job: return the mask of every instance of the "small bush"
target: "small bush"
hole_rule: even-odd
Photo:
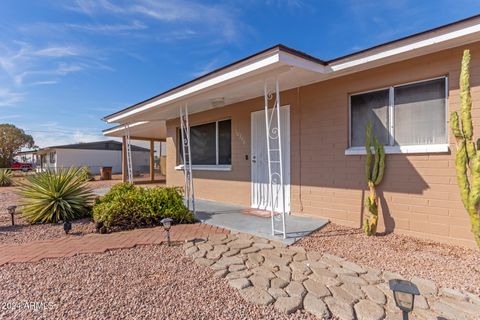
[[[20,189],[19,193],[22,198],[22,215],[31,223],[55,223],[61,221],[69,221],[87,216],[90,214],[91,203],[93,198],[92,191],[87,187],[85,182],[79,169],[73,168],[68,169],[61,169],[57,171],[48,171],[27,177],[27,183],[22,183]]]
[[[0,169],[0,187],[4,187],[11,186],[12,184],[13,173],[11,170],[7,169]]]
[[[175,223],[190,223],[194,222],[194,216],[185,206],[183,202],[183,197],[180,189],[167,187],[144,188],[135,186],[130,183],[123,183],[115,186],[107,193],[102,197],[97,198],[93,210],[93,217],[96,222],[102,221],[106,227],[114,229],[130,229],[134,228],[159,225],[161,219],[168,217],[172,218]]]

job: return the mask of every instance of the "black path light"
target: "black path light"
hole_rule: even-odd
[[[167,234],[167,241],[169,247],[171,245],[170,240],[170,230],[173,220],[174,219],[169,218],[165,218],[161,220],[160,223],[162,223],[163,227]]]
[[[13,205],[8,207],[7,206],[7,211],[11,216],[11,223],[13,227],[15,225],[14,218],[15,213],[17,206]]]
[[[72,228],[72,226],[71,222],[67,220],[68,221],[64,221],[63,226],[63,228],[66,234],[68,234]]]
[[[413,310],[414,306],[414,302],[415,296],[420,294],[420,293],[416,285],[408,281],[398,279],[394,279],[389,281],[389,288],[393,291],[395,302],[398,308],[402,311],[403,315],[403,320],[408,320],[408,314]]]

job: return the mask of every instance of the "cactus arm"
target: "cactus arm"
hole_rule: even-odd
[[[371,177],[371,160],[372,156],[371,151],[371,122],[368,122],[366,127],[365,138],[366,159],[365,170],[365,175],[367,182],[370,181]]]
[[[459,140],[464,139],[464,137],[462,132],[460,129],[459,122],[458,113],[454,111],[454,112],[451,113],[450,118],[450,124],[452,132],[456,139]]]
[[[471,141],[473,134],[473,129],[471,113],[471,109],[472,103],[470,89],[470,74],[469,70],[470,64],[470,51],[465,49],[461,65],[460,82],[460,92],[462,121],[462,127],[463,135],[467,141]]]
[[[376,180],[378,173],[380,159],[379,148],[379,143],[377,138],[375,135],[374,140],[374,148],[375,152],[374,157],[374,162],[373,169],[371,177],[371,181],[376,181]]]
[[[462,201],[467,211],[469,207],[470,186],[468,178],[467,167],[468,167],[467,162],[467,154],[465,145],[465,141],[463,139],[457,142],[457,149],[455,161],[456,172],[457,178],[457,182],[460,188],[460,192]]]
[[[382,145],[380,145],[378,149],[380,149],[378,151],[380,158],[378,173],[378,174],[374,183],[376,186],[380,184],[382,180],[384,175],[385,163],[385,153],[384,146]]]

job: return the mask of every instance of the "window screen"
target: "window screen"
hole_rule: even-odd
[[[218,124],[218,164],[223,165],[227,165],[231,164],[231,123],[230,119],[225,121],[219,121]]]
[[[216,165],[216,123],[211,123],[190,127],[190,141],[192,160],[192,165]]]
[[[384,144],[388,144],[388,139],[389,135],[388,128],[388,117],[389,95],[389,89],[355,95],[351,96],[351,146],[356,147],[365,145],[365,132],[366,126],[369,121],[372,123],[372,134],[378,137],[380,143]]]
[[[394,136],[396,145],[416,145],[439,144],[446,143],[446,111],[445,113],[446,100],[445,79],[438,79],[419,83],[395,87],[394,90]]]

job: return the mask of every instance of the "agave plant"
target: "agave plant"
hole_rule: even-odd
[[[22,215],[31,223],[55,223],[61,221],[69,221],[83,217],[88,213],[93,199],[93,195],[92,190],[88,187],[80,169],[76,168],[62,169],[55,171],[47,171],[27,178],[28,183],[23,183],[20,188],[19,193],[23,199],[22,206]]]
[[[0,187],[6,187],[12,185],[12,181],[13,173],[11,170],[7,169],[0,169]]]

